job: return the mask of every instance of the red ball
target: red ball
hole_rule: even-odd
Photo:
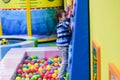
[[[38,63],[41,63],[41,60],[37,60]]]
[[[24,64],[28,64],[28,60],[25,60]]]
[[[55,80],[55,78],[51,78],[51,80]]]
[[[24,73],[23,72],[22,76],[24,79],[26,77]]]
[[[55,58],[58,58],[60,56],[56,55]]]
[[[52,74],[48,74],[48,78],[52,79],[50,78],[52,78]]]
[[[34,63],[35,62],[31,61],[30,64],[34,65]]]
[[[39,74],[40,74],[43,79],[44,75],[41,71]]]
[[[42,58],[46,61],[49,59],[46,57]]]

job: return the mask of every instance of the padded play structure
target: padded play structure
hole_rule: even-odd
[[[20,36],[22,37],[18,36],[20,37],[14,36],[2,36],[1,38],[0,36],[0,41],[3,39],[7,39],[8,40],[8,44],[2,45],[0,43],[0,61],[2,59],[11,48],[18,48],[31,47],[37,47],[37,39],[33,37],[24,37]]]
[[[12,0],[8,0],[8,2],[5,1],[7,0],[1,0],[0,3],[0,5],[2,5],[0,9],[0,15],[1,19],[0,21],[2,25],[1,24],[0,31],[0,35],[14,35],[31,36],[36,37],[38,40],[38,42],[44,42],[51,41],[56,39],[56,29],[55,27],[56,23],[54,17],[54,15],[55,11],[62,8],[62,0],[43,0],[45,1],[37,0],[31,0],[33,1],[25,0],[18,0],[14,1]]]
[[[72,15],[73,13],[72,22],[74,23],[72,39],[72,45],[71,43],[72,48],[71,55],[72,55],[71,66],[69,76],[69,80],[120,80],[120,61],[119,63],[120,55],[120,42],[120,35],[119,37],[120,31],[120,23],[119,25],[120,17],[120,8],[119,10],[120,5],[120,1],[118,0],[69,0],[64,0],[64,8],[65,10],[70,9],[72,9]],[[51,33],[54,33],[54,26],[50,25],[55,25],[55,23],[50,21],[53,21],[53,14],[54,12],[62,7],[62,0],[35,0],[35,2],[32,0],[25,0],[20,0],[16,0],[16,3],[12,0],[8,0],[8,2],[4,2],[4,0],[1,0],[0,3],[1,4],[3,5],[0,11],[1,14],[2,12],[1,18],[0,35],[14,34],[12,33],[13,31],[16,36],[19,32],[23,35],[34,36],[41,40],[43,39],[41,39],[39,35],[46,35],[51,36]],[[18,65],[21,61],[25,54],[26,55],[37,55],[41,57],[46,56],[51,56],[55,54],[59,54],[59,53],[56,47],[46,47],[42,48],[27,48],[11,49],[0,62],[0,79],[9,80],[14,79],[15,71]],[[11,59],[13,65],[12,65],[7,64]],[[19,14],[24,17],[17,18],[17,14]],[[42,6],[46,3],[50,3],[49,7],[48,5]],[[41,4],[41,6],[35,5],[34,3],[38,4],[37,3]],[[16,8],[14,8],[14,5],[10,6],[12,4],[16,4]],[[5,30],[7,30],[9,25],[11,26],[8,31]],[[8,71],[8,65],[11,67],[11,71],[10,68]],[[52,37],[50,40],[56,39]],[[11,15],[15,17],[10,18]],[[22,29],[21,26],[25,26]],[[18,59],[18,62],[14,61]],[[6,72],[10,72],[12,74],[10,74]],[[11,29],[13,27],[16,29]],[[21,52],[17,52],[15,51],[20,51]],[[36,25],[38,26],[34,26],[34,24]],[[2,26],[6,25],[6,27]],[[37,30],[39,34],[38,36]],[[45,37],[44,39],[44,40],[46,41]],[[46,52],[50,52],[50,54],[48,53]],[[50,13],[50,15],[47,14]],[[26,15],[25,13],[26,10]],[[10,21],[11,23],[8,22]],[[21,31],[18,30],[23,30]],[[15,54],[13,55],[10,54]]]
[[[10,0],[9,2],[4,2],[4,0],[2,0],[0,3],[0,4],[4,5],[2,7],[1,13],[2,13],[1,21],[0,34],[3,35],[11,34],[12,35],[14,31],[15,36],[16,35],[18,35],[18,33],[24,34],[30,36],[35,35],[37,30],[38,31],[40,35],[41,34],[47,33],[47,35],[50,35],[51,31],[49,32],[50,28],[53,32],[54,31],[53,26],[49,27],[49,31],[48,29],[46,25],[42,24],[43,23],[47,23],[47,25],[51,25],[55,23],[51,22],[53,19],[53,13],[57,10],[61,7],[62,0],[47,0],[42,1],[38,0],[34,1],[26,0],[26,2],[23,0],[18,0],[14,1]],[[70,8],[75,10],[73,10],[74,15],[73,19],[74,25],[72,45],[72,53],[76,53],[74,54],[72,54],[72,59],[70,75],[70,80],[78,80],[76,79],[89,80],[90,78],[90,67],[89,48],[89,34],[88,17],[88,1],[86,0],[74,0],[73,3],[74,8]],[[48,7],[50,10],[47,9],[46,6],[43,6],[35,7],[39,5],[35,5],[34,3],[37,3],[44,4],[44,1],[45,1],[46,4],[44,5],[47,5],[47,3],[51,5],[52,6]],[[5,75],[0,74],[0,78],[2,75],[2,79]],[[12,26],[8,30],[8,25]],[[5,64],[1,62],[2,65],[8,65],[6,64]],[[36,26],[34,26],[34,24],[39,24]],[[55,8],[54,9],[50,7],[54,7],[55,6]],[[16,5],[14,9],[14,7],[15,3]],[[30,12],[31,14],[33,16],[30,16]],[[50,13],[50,15],[48,15],[46,14]],[[20,16],[20,17],[17,15],[18,13]],[[11,18],[10,16],[15,16]],[[39,28],[34,28],[34,27],[38,27]],[[31,6],[30,8],[30,4],[31,2]],[[47,29],[43,29],[43,28],[47,28]],[[43,13],[39,12],[42,11]],[[27,16],[24,15],[28,14]],[[5,26],[6,24],[6,27],[2,27]],[[17,19],[17,20],[14,19],[18,18]],[[45,21],[45,22],[42,21],[46,20]],[[24,27],[24,28],[22,27],[23,25]],[[19,55],[24,55],[22,54],[21,54]],[[8,55],[4,56],[7,57],[7,56]],[[4,59],[1,60],[4,61]],[[11,79],[11,78],[12,77],[8,78]],[[83,26],[81,27],[78,26]],[[13,27],[14,29],[11,28]],[[31,12],[30,10],[31,8]],[[25,13],[26,10],[26,14]],[[79,14],[80,12],[80,16]],[[26,26],[27,24],[27,28]],[[19,30],[18,28],[19,26]],[[8,31],[6,31],[7,29]],[[47,31],[48,30],[48,34]],[[82,62],[81,60],[82,58]],[[12,73],[14,73],[13,71]],[[55,4],[54,3],[55,1]],[[57,9],[56,8],[57,6]],[[53,11],[50,11],[51,10]],[[25,30],[22,30],[23,29]],[[20,31],[21,30],[23,31]],[[84,77],[85,76],[87,77]]]

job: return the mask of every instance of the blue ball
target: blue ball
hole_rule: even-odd
[[[50,60],[48,60],[48,64],[52,64],[53,62]]]
[[[35,59],[31,60],[35,63],[37,63],[37,59]]]
[[[28,68],[28,65],[25,65],[22,67],[27,68]]]
[[[32,60],[32,58],[30,57],[26,58],[29,60]]]

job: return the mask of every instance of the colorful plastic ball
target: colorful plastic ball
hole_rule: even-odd
[[[17,71],[18,74],[21,74],[22,72],[21,68],[20,70],[19,68]]]
[[[38,72],[42,72],[44,70],[40,67],[38,70]]]
[[[27,68],[28,68],[28,65],[25,65],[22,67]]]
[[[54,73],[58,74],[58,70],[54,70]]]
[[[14,80],[21,80],[21,77],[16,77],[16,79]]]
[[[26,77],[25,74],[22,74],[22,77],[25,78]]]
[[[46,61],[49,59],[46,57],[42,58]]]
[[[54,58],[54,62],[57,62],[58,60],[58,58]]]
[[[48,60],[48,64],[52,64],[53,62],[50,60]]]
[[[24,64],[28,64],[28,60],[25,60]]]
[[[34,65],[34,63],[35,62],[31,61],[30,64]]]
[[[43,65],[45,61],[43,60],[41,62]]]
[[[34,59],[39,59],[39,57],[38,56],[34,56]]]
[[[37,60],[37,63],[40,63],[41,61],[42,60]]]
[[[21,74],[17,74],[18,77],[21,77]]]
[[[42,78],[38,78],[38,80],[42,80]]]
[[[4,39],[1,40],[1,45],[5,45],[8,44],[8,40],[4,38]]]
[[[37,62],[37,59],[35,59],[31,60],[35,63]]]
[[[29,60],[32,60],[32,58],[30,57],[26,58]]]
[[[34,78],[36,80],[37,79],[37,75],[33,75],[32,78]]]
[[[28,77],[24,79],[26,80],[31,80],[28,78]]]
[[[23,80],[25,80],[25,78],[20,79]]]
[[[52,75],[53,78],[56,78],[57,76],[56,72],[55,74],[54,72]]]
[[[30,56],[30,57],[33,61],[34,57],[34,56]]]
[[[37,63],[35,63],[34,66],[37,67],[40,65]]]
[[[55,58],[58,58],[60,56],[56,55]]]
[[[51,70],[51,66],[49,65],[47,65],[46,70]]]
[[[38,75],[36,75],[38,79],[42,77],[41,76],[37,74]]]
[[[24,71],[22,72],[27,72],[28,69],[26,68],[21,69]]]

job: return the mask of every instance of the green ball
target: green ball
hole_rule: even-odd
[[[33,56],[35,57],[33,58],[38,60],[40,58],[37,56]]]
[[[39,75],[37,75],[37,78],[41,78],[41,76]]]
[[[25,80],[25,78],[20,79],[23,80]]]
[[[21,77],[21,74],[17,74],[18,77]]]

